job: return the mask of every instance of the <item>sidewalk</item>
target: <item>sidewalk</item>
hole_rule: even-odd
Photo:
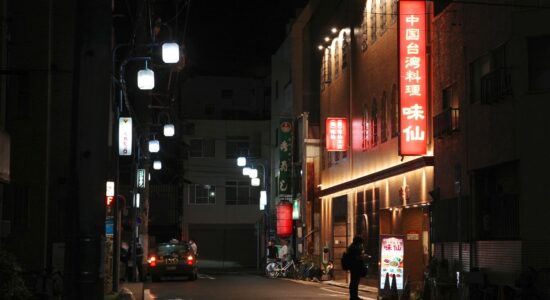
[[[344,279],[340,280],[321,281],[320,284],[326,284],[340,287],[348,289],[347,288],[349,287],[349,283],[348,283],[347,283]],[[374,293],[378,294],[379,289],[375,286],[373,286],[365,284],[366,283],[362,281],[359,285],[359,290],[361,291]]]

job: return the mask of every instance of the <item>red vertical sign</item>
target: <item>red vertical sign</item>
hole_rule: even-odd
[[[326,147],[327,151],[347,151],[348,147],[348,126],[346,118],[327,118],[325,126],[326,128]]]
[[[425,1],[417,1],[403,0],[399,2],[399,44],[400,50],[399,61],[400,83],[400,124],[399,151],[400,155],[424,155],[427,151],[427,76],[426,67],[427,63],[426,54],[426,5]]]

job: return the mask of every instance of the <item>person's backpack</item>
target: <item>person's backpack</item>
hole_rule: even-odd
[[[350,270],[352,262],[352,258],[347,251],[345,251],[342,256],[341,261],[342,269],[348,271],[346,270]]]

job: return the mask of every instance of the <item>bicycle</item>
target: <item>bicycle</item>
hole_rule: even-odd
[[[267,277],[272,278],[276,278],[282,275],[282,277],[286,277],[295,278],[295,277],[298,272],[299,271],[297,266],[294,261],[295,260],[291,260],[288,262],[283,267],[283,263],[281,260],[277,260],[274,262],[269,263],[266,267],[266,273]]]

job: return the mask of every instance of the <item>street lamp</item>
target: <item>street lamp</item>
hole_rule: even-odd
[[[176,63],[178,62],[180,57],[179,52],[179,45],[176,43],[164,43],[162,46],[162,60],[166,63]]]
[[[159,152],[160,148],[160,144],[158,140],[154,139],[149,141],[148,146],[149,152],[154,153],[155,153]]]
[[[146,65],[145,69],[140,70],[137,75],[138,87],[141,90],[151,90],[155,87],[155,83],[154,72],[150,69],[147,68],[147,62]]]
[[[242,174],[245,176],[249,176],[251,170],[252,169],[248,167],[244,167],[242,171]]]
[[[250,170],[249,174],[248,174],[251,179],[257,178],[258,176],[258,170],[256,169],[250,169]]]
[[[251,181],[251,186],[259,186],[260,184],[260,179],[256,177],[257,178],[252,178]]]
[[[246,166],[246,158],[244,157],[238,157],[237,160],[237,164],[239,167],[243,167]]]
[[[169,123],[164,125],[163,130],[164,136],[169,137],[170,137],[174,136],[175,132],[175,126],[173,124]]]
[[[153,163],[153,169],[156,170],[161,170],[162,168],[162,162],[158,160],[155,160]]]

